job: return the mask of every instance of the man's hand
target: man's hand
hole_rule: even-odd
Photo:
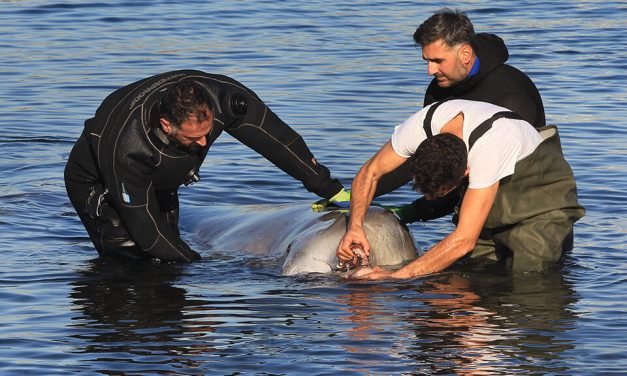
[[[369,256],[370,246],[366,236],[365,232],[362,227],[353,226],[348,230],[342,238],[336,252],[338,258],[341,262],[345,262],[353,259],[357,257],[357,256],[350,247],[355,244],[360,245],[366,256]]]
[[[312,210],[317,212],[326,210],[330,207],[333,208],[348,208],[350,200],[350,190],[346,191],[343,187],[337,194],[332,197],[328,199],[323,199],[319,200],[312,204]]]

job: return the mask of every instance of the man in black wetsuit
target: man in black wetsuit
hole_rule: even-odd
[[[93,118],[87,120],[83,132],[74,146],[65,169],[65,182],[68,195],[99,254],[117,256],[134,259],[151,259],[188,262],[201,258],[180,237],[178,226],[178,188],[183,184],[188,185],[199,180],[199,169],[211,145],[224,130],[263,156],[291,176],[302,182],[306,189],[329,201],[340,199],[348,195],[339,181],[331,178],[329,170],[317,162],[302,138],[266,106],[255,93],[232,78],[191,70],[183,70],[161,74],[138,81],[115,91],[104,100]]]
[[[434,77],[427,89],[424,99],[424,107],[432,103],[449,99],[467,99],[486,102],[510,109],[536,128],[540,128],[546,126],[544,109],[540,93],[530,78],[519,70],[509,65],[505,64],[509,56],[507,48],[501,38],[493,34],[481,33],[475,34],[473,25],[467,16],[462,12],[444,8],[430,17],[419,26],[413,36],[415,43],[421,47],[423,60],[427,61],[427,72]],[[459,199],[461,187],[447,196],[437,200],[427,200],[423,197],[410,204],[402,205],[393,209],[405,223],[435,219],[451,213]],[[382,178],[377,190],[376,197],[390,192],[409,182],[409,164],[405,164]]]

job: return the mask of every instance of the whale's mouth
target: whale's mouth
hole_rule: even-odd
[[[343,262],[339,261],[334,270],[341,272],[347,272],[351,270],[360,268],[365,267],[370,267],[371,263],[369,257],[365,253],[361,245],[357,244],[352,244],[350,248],[353,253],[354,257],[350,260]]]

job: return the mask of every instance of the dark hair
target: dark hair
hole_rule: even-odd
[[[160,116],[166,119],[176,128],[180,128],[181,124],[188,120],[191,116],[196,117],[198,121],[203,121],[207,119],[207,115],[206,111],[212,112],[213,108],[208,94],[206,90],[196,82],[189,80],[184,80],[175,84],[164,96],[161,101],[159,109],[160,111]]]
[[[434,198],[439,197],[448,191],[456,187],[464,178],[467,167],[467,151],[465,143],[455,135],[448,133],[442,133],[428,138],[421,143],[410,159],[410,174],[414,180],[413,185],[413,189],[421,192],[428,198]]]
[[[452,47],[461,44],[472,44],[475,34],[473,25],[465,13],[458,10],[453,10],[449,8],[443,8],[423,22],[416,30],[413,36],[416,45],[424,46],[442,39],[447,46]]]

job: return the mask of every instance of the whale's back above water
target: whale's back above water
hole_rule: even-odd
[[[313,273],[331,273],[337,264],[336,250],[340,240],[346,230],[347,218],[345,214],[339,211],[316,213],[304,206],[252,206],[238,209],[210,207],[198,209],[188,213],[183,213],[181,221],[184,229],[192,233],[197,243],[205,245],[211,250],[234,251],[255,255],[284,258],[280,275],[291,275]],[[371,245],[370,263],[374,266],[395,266],[405,264],[417,257],[414,240],[405,225],[401,224],[394,214],[383,208],[371,207],[365,219],[364,226]]]

